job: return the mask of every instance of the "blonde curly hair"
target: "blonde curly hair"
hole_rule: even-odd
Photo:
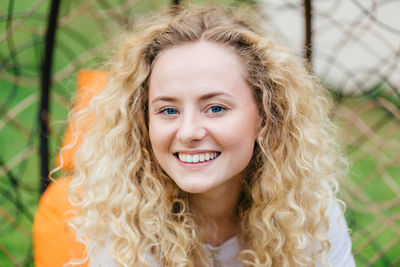
[[[121,266],[147,266],[149,254],[160,266],[197,266],[212,263],[199,236],[196,216],[190,210],[188,193],[182,191],[163,171],[155,160],[149,139],[147,106],[148,82],[154,60],[161,50],[186,43],[204,40],[233,47],[247,69],[246,80],[253,91],[262,119],[262,127],[254,151],[252,160],[247,168],[237,212],[240,219],[240,238],[243,242],[243,249],[238,256],[244,266],[312,266],[314,261],[325,257],[331,245],[326,237],[329,221],[325,214],[329,199],[337,192],[337,177],[342,176],[346,162],[339,150],[335,136],[335,128],[328,118],[331,103],[320,83],[308,73],[303,61],[292,54],[263,32],[236,10],[218,7],[191,7],[159,16],[140,30],[128,36],[118,54],[112,58],[108,83],[105,89],[91,101],[88,111],[80,117],[96,112],[96,119],[75,156],[74,180],[71,186],[71,201],[80,208],[80,216],[75,221],[78,237],[87,244],[89,258],[105,245],[112,258]]]

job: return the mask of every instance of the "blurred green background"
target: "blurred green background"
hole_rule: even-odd
[[[41,64],[43,58],[44,42],[51,0],[27,1],[5,0],[0,2],[0,173],[0,266],[33,266],[32,241],[32,222],[40,195],[39,150],[39,133],[38,114],[40,94]],[[394,84],[386,78],[392,76],[390,72],[360,90],[352,90],[340,86],[317,72],[317,65],[313,67],[317,76],[325,82],[335,100],[336,105],[332,118],[341,126],[343,144],[351,162],[348,176],[341,181],[341,197],[348,205],[346,216],[352,232],[353,248],[357,266],[400,266],[400,96],[399,83]],[[89,0],[85,1],[61,1],[54,54],[49,121],[50,129],[50,149],[51,169],[55,166],[54,161],[61,144],[69,107],[76,90],[76,71],[83,68],[101,68],[101,64],[110,54],[114,39],[121,31],[132,29],[142,15],[170,5],[172,1],[158,1]],[[303,1],[207,1],[233,5],[246,5],[257,10],[273,10],[272,14],[267,12],[271,17],[290,11],[295,12],[302,18]],[[315,17],[325,15],[321,10],[314,9]],[[398,51],[392,50],[392,57],[399,58]],[[345,27],[335,23],[324,27]],[[398,71],[398,62],[390,71]],[[317,30],[313,37],[315,42],[319,36]],[[327,51],[333,56],[338,51]],[[350,74],[345,79],[356,79]],[[363,9],[359,6],[359,12],[363,14]],[[59,171],[54,177],[62,175]]]

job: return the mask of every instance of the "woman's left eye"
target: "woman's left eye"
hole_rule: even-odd
[[[225,109],[226,111],[226,108],[220,105],[213,105],[215,106],[211,106],[210,109],[209,107],[207,111],[211,113],[220,113],[224,111]]]

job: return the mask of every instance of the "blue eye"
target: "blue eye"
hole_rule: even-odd
[[[160,113],[163,113],[167,115],[174,115],[178,113],[178,111],[176,109],[172,108],[166,108],[162,110],[161,109]]]
[[[227,109],[225,108],[224,107],[219,105],[214,105],[216,106],[212,106],[207,110],[210,111],[212,113],[220,113],[225,110]]]

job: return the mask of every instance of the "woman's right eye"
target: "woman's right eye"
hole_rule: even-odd
[[[178,111],[174,108],[166,108],[162,109],[159,113],[167,115],[173,115],[178,114]]]

